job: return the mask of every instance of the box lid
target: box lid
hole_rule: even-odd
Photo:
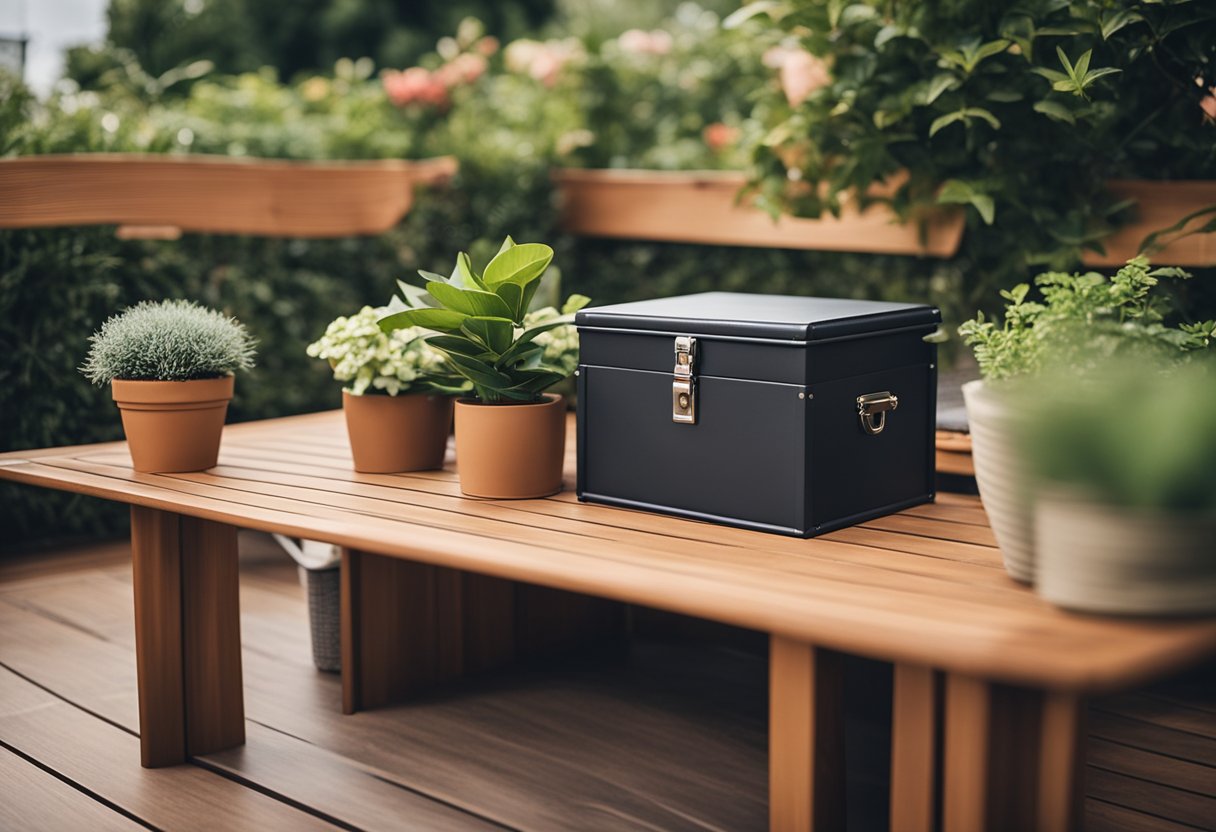
[[[930,326],[940,322],[940,311],[930,305],[828,298],[721,292],[710,292],[589,308],[576,313],[576,324],[583,328],[653,331],[661,333],[755,338],[769,340],[812,341],[865,334],[912,326]]]

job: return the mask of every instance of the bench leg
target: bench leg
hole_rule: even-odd
[[[769,766],[770,770],[770,829],[774,832],[799,832],[843,829],[845,825],[845,788],[842,696],[843,664],[842,655],[774,635],[770,642]]]
[[[1083,721],[1081,700],[1075,696],[1027,690],[956,675],[946,678],[943,804],[944,832],[962,832],[975,829],[998,830],[1036,829],[1063,832],[1080,828]]]
[[[240,745],[245,740],[239,624],[238,569],[235,527],[138,506],[132,508],[132,542],[142,765],[149,768],[183,763],[189,755],[200,755]]]

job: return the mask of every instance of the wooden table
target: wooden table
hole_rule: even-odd
[[[773,830],[838,829],[844,804],[841,681],[842,652],[894,663],[891,781],[893,830],[1068,829],[1077,825],[1085,697],[1141,684],[1216,654],[1216,620],[1130,622],[1070,615],[1049,607],[1005,575],[982,509],[975,499],[941,494],[939,501],[812,540],[799,540],[578,502],[569,491],[546,500],[488,501],[461,497],[453,469],[392,476],[353,473],[340,413],[326,413],[228,427],[218,467],[200,474],[136,475],[122,443],[0,454],[0,478],[131,503],[142,764],[158,767],[244,742],[235,530],[250,528],[332,542],[343,547],[343,707],[348,712],[389,703],[454,677],[621,632],[624,601],[768,632],[770,639],[770,823]]]

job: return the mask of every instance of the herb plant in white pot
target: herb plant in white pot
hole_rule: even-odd
[[[307,348],[308,355],[329,361],[336,380],[348,383],[343,390],[343,405],[355,470],[366,473],[392,473],[442,468],[452,421],[452,395],[465,391],[468,386],[449,366],[443,355],[425,345],[424,331],[406,327],[386,334],[377,323],[386,311],[367,306],[354,315],[333,320],[322,337]]]
[[[1035,489],[1037,584],[1039,593],[1052,603],[1077,611],[1122,614],[1184,615],[1216,613],[1216,363],[1199,361],[1180,369],[1151,364],[1118,362],[1087,380],[1081,396],[1072,379],[1035,386],[1038,395],[1022,434],[1028,450]]]
[[[379,324],[390,332],[402,327],[419,327],[436,331],[426,343],[445,354],[452,367],[471,384],[472,394],[457,401],[455,409],[457,464],[462,492],[472,496],[499,498],[528,498],[550,495],[561,489],[567,419],[563,397],[544,391],[571,374],[574,365],[536,338],[572,324],[573,314],[589,300],[575,294],[563,305],[562,314],[537,321],[527,317],[530,304],[554,254],[549,246],[537,243],[516,244],[508,236],[496,256],[478,274],[466,253],[460,253],[450,277],[424,271],[425,289],[402,284],[403,296]]]
[[[1161,279],[1185,279],[1191,275],[1175,268],[1151,268],[1146,258],[1135,258],[1110,277],[1094,272],[1079,274],[1048,272],[1034,279],[1041,299],[1030,300],[1031,287],[1025,283],[1000,293],[1007,303],[1001,325],[982,314],[960,326],[960,334],[973,349],[983,377],[962,387],[970,426],[977,485],[1008,572],[1016,581],[1033,582],[1035,575],[1033,507],[1026,467],[1026,449],[1020,441],[1015,427],[1033,393],[1027,391],[1027,384],[1054,367],[1080,379],[1113,355],[1150,355],[1165,363],[1178,361],[1187,352],[1209,346],[1213,322],[1166,326],[1166,317],[1171,310],[1171,299],[1157,288]]]

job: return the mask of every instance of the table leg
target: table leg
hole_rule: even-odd
[[[931,668],[898,664],[894,666],[890,790],[890,829],[894,832],[931,832],[936,828],[940,711],[941,701],[938,676]]]
[[[132,508],[132,542],[142,765],[150,768],[183,763],[189,755],[204,754],[242,744],[245,740],[240,645],[236,530],[232,526],[137,506]]]
[[[845,824],[845,787],[842,696],[843,664],[842,655],[774,635],[770,642],[770,704],[769,719],[770,829],[774,832],[805,832],[812,829],[825,830],[843,829]]]
[[[964,832],[975,829],[998,830],[1044,829],[1062,832],[1080,827],[1083,723],[1081,701],[1075,696],[1017,688],[956,675],[947,678],[944,755],[943,807],[945,832]]]

